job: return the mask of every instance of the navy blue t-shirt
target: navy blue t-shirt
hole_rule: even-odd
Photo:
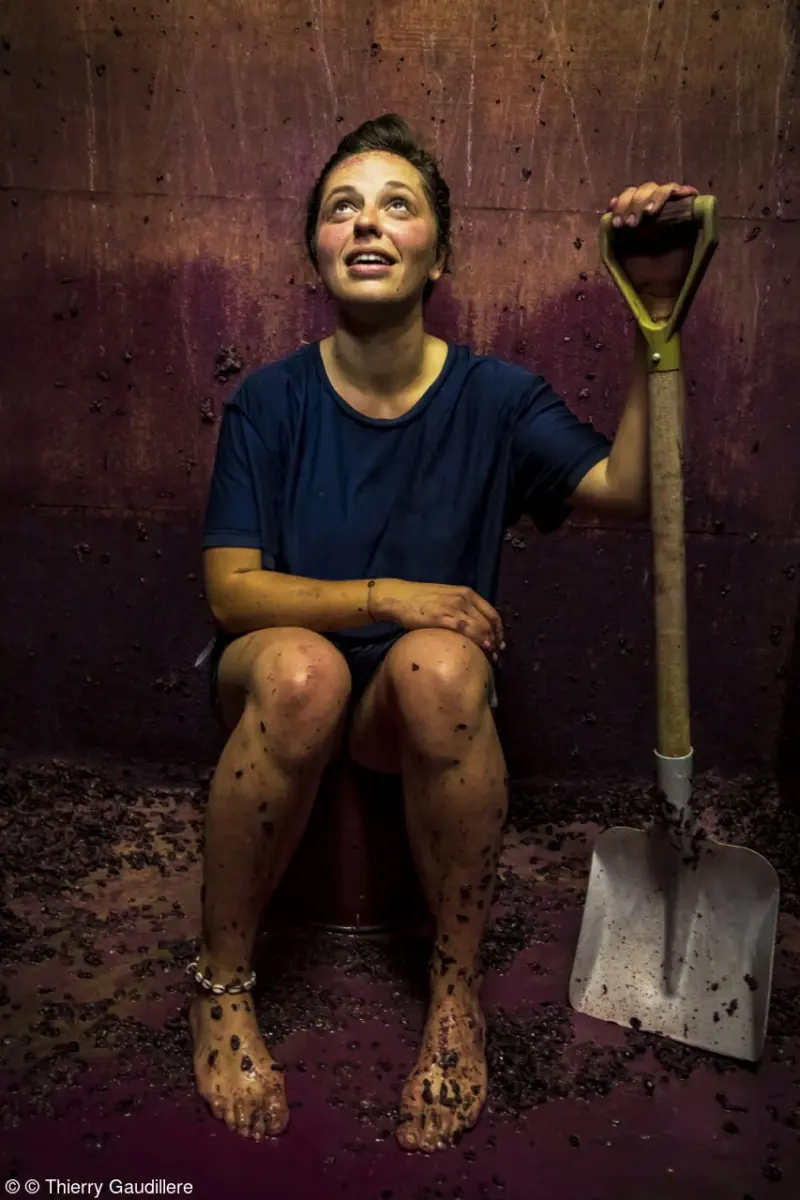
[[[543,532],[556,530],[570,513],[565,501],[589,469],[608,455],[610,442],[590,424],[580,421],[543,378],[524,368],[450,342],[442,373],[409,411],[394,419],[373,418],[356,411],[331,387],[317,341],[249,375],[225,404],[206,514],[203,546],[261,548],[264,568],[327,581],[384,577],[469,586],[491,603],[495,602],[504,531],[526,512]],[[342,631],[343,636],[380,638],[392,627],[384,624]]]

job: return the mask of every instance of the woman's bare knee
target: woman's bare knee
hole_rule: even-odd
[[[399,710],[404,720],[413,724],[456,718],[458,723],[479,721],[488,703],[491,680],[491,669],[485,654],[473,643],[459,634],[444,630],[425,629],[408,633],[394,646],[386,665],[389,681]]]
[[[327,639],[309,630],[283,628],[259,631],[228,647],[220,666],[220,692],[235,690],[239,694],[240,712],[246,708],[257,718],[261,733],[276,741],[314,743],[318,734],[324,741],[341,721],[349,696],[351,685],[349,670],[343,656]]]
[[[279,644],[266,647],[253,657],[246,681],[247,691],[261,708],[278,709],[292,715],[312,709],[317,713],[329,711],[337,715],[346,703],[350,692],[350,675],[344,658],[329,641],[309,631],[298,630],[295,637],[287,637]]]

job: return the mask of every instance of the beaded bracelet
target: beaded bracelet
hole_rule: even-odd
[[[229,994],[236,995],[251,991],[256,981],[256,974],[253,970],[248,979],[242,982],[225,985],[217,983],[212,984],[199,969],[199,958],[186,967],[187,974],[194,974],[195,983],[215,995]]]

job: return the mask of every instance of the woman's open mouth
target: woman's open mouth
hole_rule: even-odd
[[[387,255],[379,252],[354,252],[347,256],[346,263],[349,274],[359,277],[380,277],[389,273],[395,264],[394,260]]]

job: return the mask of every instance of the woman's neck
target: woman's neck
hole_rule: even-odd
[[[377,326],[363,325],[356,317],[341,313],[334,334],[323,342],[323,353],[341,381],[358,393],[375,397],[396,398],[416,389],[428,372],[430,341],[436,341],[425,334],[421,311],[417,309],[388,325]]]

